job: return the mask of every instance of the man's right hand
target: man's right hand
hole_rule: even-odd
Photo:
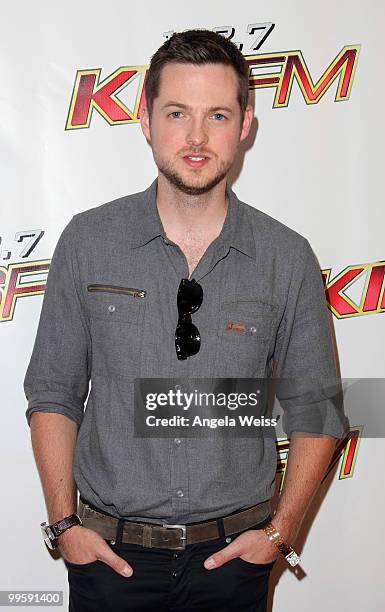
[[[86,564],[97,560],[101,560],[121,575],[125,577],[130,577],[133,573],[133,569],[127,562],[127,561],[112,551],[110,547],[102,537],[95,531],[79,525],[75,525],[67,530],[58,537],[58,547],[64,558],[70,563],[79,564]]]

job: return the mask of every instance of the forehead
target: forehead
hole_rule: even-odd
[[[193,64],[172,62],[165,65],[161,71],[158,96],[158,103],[165,103],[167,99],[177,100],[182,103],[191,104],[198,103],[200,104],[209,102],[215,104],[237,105],[238,85],[237,76],[233,67],[228,65],[220,64],[207,64],[199,65]]]

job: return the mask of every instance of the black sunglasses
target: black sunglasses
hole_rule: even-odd
[[[203,288],[193,279],[190,280],[185,278],[180,281],[177,297],[178,317],[178,321],[175,333],[175,344],[177,357],[180,361],[199,352],[201,340],[200,333],[196,326],[192,322],[191,315],[199,309],[202,303],[203,297]]]

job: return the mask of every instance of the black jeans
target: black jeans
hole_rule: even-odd
[[[230,611],[245,612],[265,612],[267,599],[269,577],[275,561],[265,564],[254,564],[238,558],[233,559],[218,568],[207,570],[203,565],[204,560],[227,545],[221,519],[217,519],[219,531],[223,535],[217,539],[200,543],[187,545],[184,550],[175,550],[156,548],[147,548],[140,545],[121,543],[121,526],[114,546],[107,540],[110,547],[133,567],[134,573],[128,578],[121,576],[105,563],[99,560],[84,564],[76,564],[65,562],[68,572],[69,592],[69,612],[155,612],[226,612]],[[271,516],[250,528],[259,529],[271,520]],[[231,534],[232,541],[239,534]]]

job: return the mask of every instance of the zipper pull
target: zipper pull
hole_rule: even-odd
[[[132,291],[132,295],[134,295],[136,297],[144,298],[146,294],[146,291],[142,290],[134,290]]]

